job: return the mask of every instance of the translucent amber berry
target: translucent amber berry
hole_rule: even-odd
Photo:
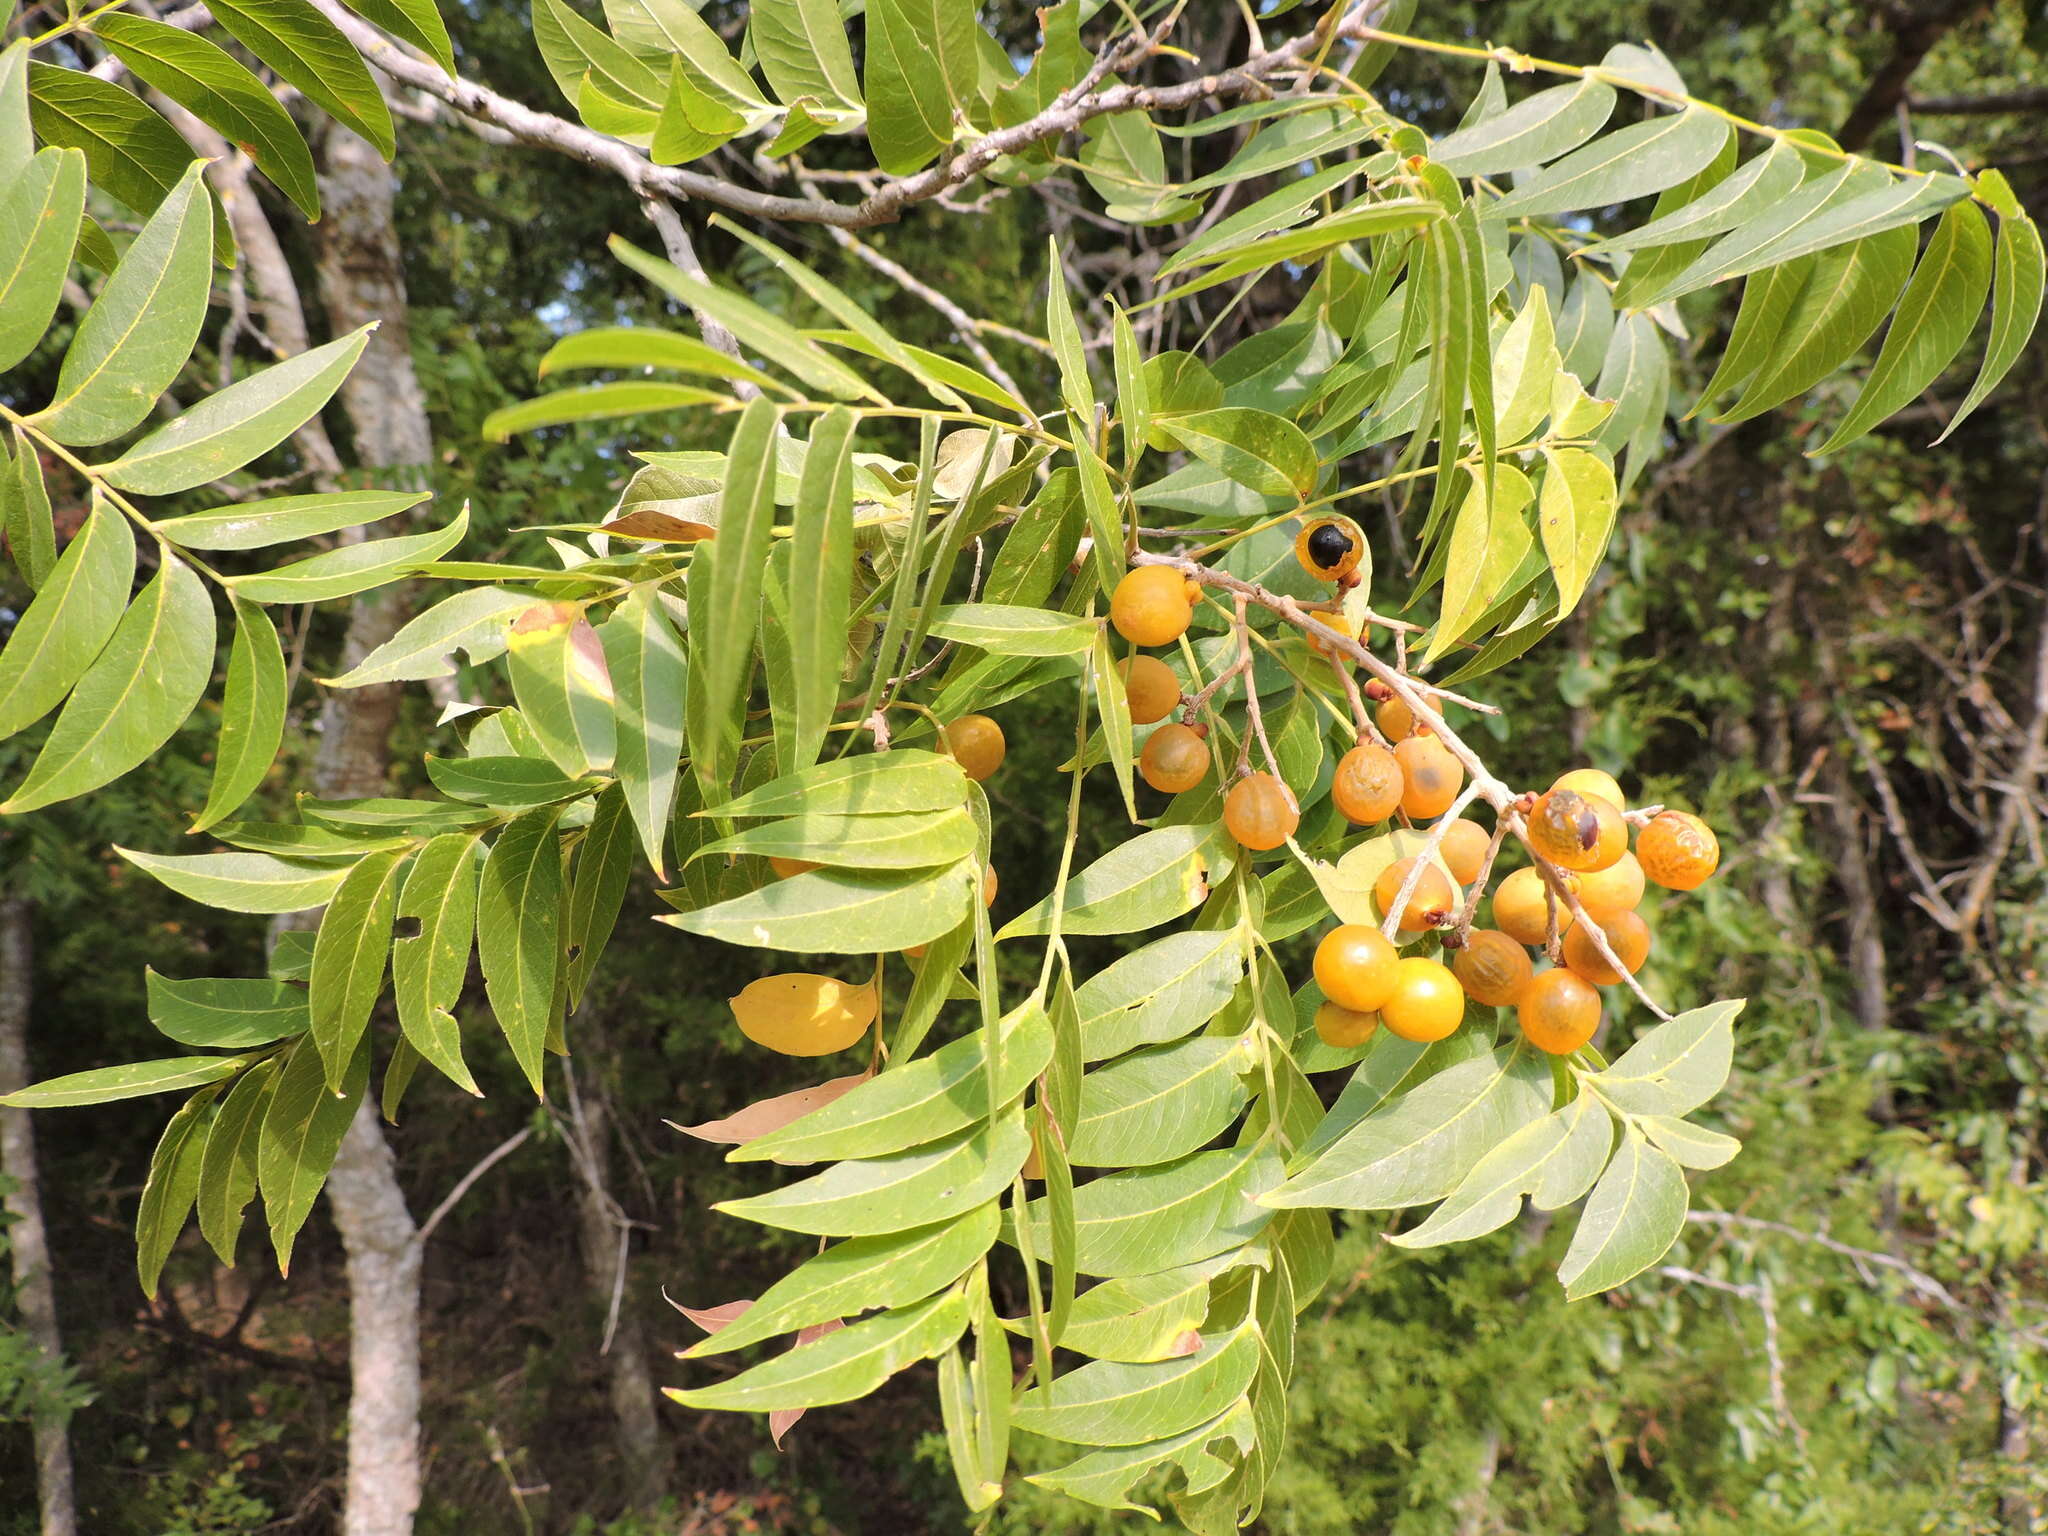
[[[1159,726],[1148,739],[1139,759],[1139,772],[1149,786],[1164,793],[1176,794],[1195,787],[1208,773],[1211,755],[1206,740],[1193,728],[1179,722]]]
[[[1619,809],[1608,800],[1569,789],[1553,791],[1538,798],[1527,818],[1529,841],[1538,853],[1561,868],[1577,871],[1597,871],[1613,866],[1627,850],[1627,829]]]
[[[1376,929],[1361,924],[1344,924],[1326,934],[1316,949],[1313,965],[1314,976],[1325,997],[1346,1009],[1369,1013],[1377,1010],[1392,992],[1399,955],[1393,944]]]
[[[818,864],[812,861],[771,855],[768,861],[772,870],[778,879],[784,879],[819,868]]]
[[[1702,819],[1686,812],[1666,811],[1656,816],[1637,838],[1637,854],[1646,878],[1664,888],[1682,891],[1692,891],[1711,877],[1718,865],[1719,847],[1716,835]]]
[[[1433,864],[1423,869],[1397,926],[1404,931],[1419,931],[1438,926],[1451,915],[1455,907],[1455,894],[1447,876]],[[1416,860],[1409,858],[1395,861],[1380,873],[1374,885],[1375,900],[1382,916],[1390,912]]]
[[[1313,615],[1305,636],[1309,649],[1318,655],[1343,661],[1351,660],[1348,653],[1327,642],[1328,636],[1318,632],[1332,632],[1353,640],[1359,638],[1361,622],[1340,613],[1321,613]]]
[[[1615,955],[1630,974],[1640,969],[1651,948],[1650,932],[1644,920],[1633,911],[1623,911],[1591,920],[1605,936]],[[1564,938],[1562,952],[1564,965],[1585,981],[1600,986],[1620,984],[1625,977],[1598,954],[1589,925],[1576,925]]]
[[[986,866],[984,872],[984,877],[982,885],[982,897],[985,908],[993,906],[999,890],[999,880],[994,866]]]
[[[819,1056],[843,1050],[856,1043],[877,1016],[879,1000],[873,984],[851,984],[831,977],[807,973],[787,973],[758,979],[728,1001],[745,1037],[776,1052],[793,1056]]]
[[[1390,818],[1400,806],[1404,785],[1403,775],[1394,754],[1376,743],[1362,742],[1344,754],[1335,767],[1331,790],[1332,802],[1349,821],[1361,825],[1376,825]]]
[[[1118,669],[1124,680],[1127,703],[1132,721],[1137,724],[1152,724],[1165,718],[1179,702],[1181,695],[1180,682],[1169,666],[1155,657],[1139,654],[1128,659]]]
[[[1283,844],[1299,826],[1299,805],[1292,791],[1272,773],[1256,772],[1235,783],[1226,795],[1223,818],[1226,831],[1242,846],[1257,851],[1271,850]]]
[[[1526,1039],[1539,1049],[1554,1055],[1570,1055],[1588,1042],[1599,1026],[1602,1004],[1596,989],[1567,969],[1551,968],[1535,975],[1524,990],[1517,1006],[1518,1023]]]
[[[1354,521],[1344,516],[1318,517],[1306,524],[1296,538],[1294,549],[1298,563],[1311,575],[1326,581],[1336,581],[1353,573],[1361,563],[1366,547],[1363,532]]]
[[[1551,787],[1552,791],[1571,790],[1582,795],[1594,796],[1606,800],[1620,810],[1627,810],[1626,800],[1615,778],[1601,769],[1582,768],[1569,771],[1561,775]]]
[[[1314,1021],[1316,1032],[1324,1043],[1337,1049],[1351,1049],[1365,1044],[1377,1029],[1380,1021],[1376,1013],[1351,1010],[1332,1002],[1325,1002],[1318,1007]]]
[[[1451,822],[1445,830],[1439,853],[1456,883],[1461,886],[1469,885],[1479,877],[1491,839],[1479,825],[1467,819],[1460,818]]]
[[[1119,581],[1111,596],[1110,620],[1120,635],[1134,644],[1148,647],[1169,645],[1188,629],[1193,612],[1186,579],[1177,571],[1161,566],[1144,566],[1128,571]]]
[[[1465,992],[1451,970],[1435,959],[1423,957],[1403,957],[1397,964],[1393,990],[1380,1012],[1381,1021],[1396,1036],[1412,1042],[1430,1042],[1446,1038],[1457,1029],[1464,1015]]]
[[[1527,949],[1506,934],[1494,929],[1474,929],[1463,948],[1457,951],[1451,963],[1453,972],[1471,999],[1488,1007],[1514,1006],[1531,980],[1533,968]]]
[[[987,715],[972,714],[958,718],[945,728],[947,748],[969,778],[978,781],[986,780],[1000,768],[1006,754],[1006,740],[999,724]]]
[[[1391,742],[1398,743],[1412,734],[1416,723],[1414,712],[1406,703],[1397,697],[1389,697],[1380,704],[1376,712],[1376,722],[1381,733]]]
[[[1625,852],[1616,863],[1606,869],[1579,875],[1577,895],[1588,914],[1596,919],[1636,909],[1645,894],[1645,874],[1636,854]]]
[[[1548,900],[1542,876],[1532,867],[1511,872],[1495,889],[1492,902],[1494,926],[1519,943],[1535,946],[1545,943],[1548,931]],[[1556,922],[1561,933],[1569,930],[1574,921],[1573,913],[1560,900],[1556,907]]]
[[[1413,821],[1434,819],[1448,809],[1455,800],[1464,780],[1464,770],[1435,735],[1413,735],[1395,745],[1395,756],[1403,772],[1404,790],[1401,808]]]

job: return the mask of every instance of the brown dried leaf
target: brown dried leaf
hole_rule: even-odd
[[[643,506],[601,526],[599,532],[631,540],[691,543],[715,537],[715,529],[704,523],[680,518]]]
[[[803,1416],[806,1410],[799,1408],[772,1411],[769,1416],[769,1425],[774,1443],[779,1450],[784,1436]],[[799,1331],[793,1348],[800,1348],[844,1327],[843,1321],[835,1319],[824,1323],[809,1326]]]
[[[675,1309],[708,1334],[716,1332],[746,1313],[754,1303],[751,1299],[741,1299],[705,1309],[695,1309],[684,1306],[667,1297],[664,1289],[664,1296]]]
[[[816,1109],[822,1108],[865,1080],[869,1074],[864,1071],[758,1101],[727,1117],[692,1125],[668,1124],[682,1133],[710,1142],[739,1145],[775,1131]]]

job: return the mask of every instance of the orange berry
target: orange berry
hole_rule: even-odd
[[[1135,724],[1152,724],[1165,718],[1179,702],[1181,695],[1179,680],[1167,664],[1150,655],[1136,655],[1126,660],[1118,669],[1123,678],[1130,717]]]
[[[1414,735],[1400,741],[1394,750],[1404,778],[1404,789],[1401,809],[1413,820],[1429,820],[1441,815],[1456,799],[1464,780],[1464,769],[1434,735]]]
[[[1315,1029],[1320,1039],[1326,1044],[1338,1049],[1351,1049],[1365,1044],[1379,1027],[1380,1019],[1376,1013],[1351,1010],[1332,1002],[1325,1002],[1318,1007],[1314,1020]]]
[[[1531,981],[1533,966],[1526,949],[1507,935],[1493,929],[1475,929],[1450,963],[1453,972],[1471,999],[1489,1007],[1513,1006]]]
[[[785,879],[795,875],[817,869],[821,866],[815,862],[802,859],[770,855],[768,861],[773,872],[778,879]]]
[[[1640,970],[1652,946],[1648,925],[1634,911],[1623,911],[1593,922],[1605,936],[1615,955],[1630,974]],[[1599,954],[1587,925],[1577,925],[1565,935],[1562,950],[1563,964],[1587,982],[1600,986],[1620,984],[1625,978]]]
[[[1654,818],[1638,837],[1637,852],[1645,877],[1663,888],[1682,891],[1691,891],[1706,881],[1718,867],[1719,849],[1717,836],[1701,818],[1686,812],[1664,811]]]
[[[1393,752],[1375,743],[1362,742],[1344,754],[1335,767],[1331,790],[1332,802],[1349,821],[1361,825],[1376,825],[1390,818],[1399,807],[1405,782]]]
[[[1419,931],[1438,926],[1455,909],[1455,893],[1447,876],[1433,864],[1423,869],[1399,922],[1401,931]],[[1407,857],[1390,864],[1376,879],[1374,889],[1375,900],[1382,916],[1390,912],[1416,859]]]
[[[1535,975],[1525,989],[1518,1004],[1518,1022],[1526,1039],[1539,1049],[1554,1055],[1570,1055],[1588,1042],[1599,1027],[1602,1005],[1597,990],[1568,969],[1551,968]]]
[[[1381,732],[1388,741],[1398,743],[1413,734],[1417,718],[1410,706],[1397,697],[1388,697],[1379,706],[1376,712],[1376,722]]]
[[[1601,769],[1582,768],[1568,771],[1560,776],[1551,787],[1551,791],[1571,790],[1579,794],[1605,799],[1619,810],[1627,810],[1626,800],[1615,778]]]
[[[1439,852],[1455,883],[1465,887],[1478,879],[1491,839],[1482,828],[1470,820],[1460,818],[1451,822],[1445,831]]]
[[[1201,782],[1208,772],[1211,754],[1205,739],[1195,728],[1179,723],[1170,723],[1157,728],[1147,740],[1139,759],[1139,771],[1147,784],[1163,793],[1176,794],[1192,788]]]
[[[1403,957],[1397,964],[1393,992],[1380,1011],[1380,1019],[1394,1035],[1412,1042],[1429,1042],[1444,1039],[1456,1030],[1464,1017],[1465,992],[1451,970],[1433,958]]]
[[[1538,854],[1561,868],[1580,872],[1603,870],[1615,864],[1627,850],[1627,829],[1619,809],[1609,800],[1567,789],[1555,790],[1539,798],[1527,818],[1529,842]]]
[[[1241,845],[1257,852],[1279,847],[1296,831],[1300,818],[1298,803],[1292,791],[1272,773],[1256,772],[1234,783],[1225,798],[1223,818],[1226,831]]]
[[[1316,948],[1313,965],[1315,979],[1327,999],[1345,1009],[1367,1013],[1375,1012],[1391,994],[1399,955],[1395,948],[1378,930],[1361,924],[1344,924],[1327,933]]]
[[[982,888],[982,898],[985,907],[992,907],[999,889],[999,879],[993,865],[985,867]]]
[[[1006,740],[998,723],[986,715],[970,714],[957,719],[945,728],[945,739],[948,750],[969,778],[981,782],[994,774],[1001,765],[1006,754]]]
[[[1603,870],[1590,872],[1578,877],[1578,897],[1589,916],[1599,919],[1624,911],[1632,911],[1639,905],[1645,892],[1645,873],[1635,853],[1624,853],[1616,863]]]
[[[1165,566],[1142,566],[1128,571],[1119,581],[1111,596],[1110,619],[1117,632],[1136,646],[1163,646],[1173,642],[1188,629],[1192,616],[1192,602],[1187,593],[1187,581],[1179,572]]]
[[[1353,573],[1360,564],[1366,549],[1364,533],[1352,519],[1338,515],[1316,518],[1304,526],[1295,540],[1294,550],[1298,563],[1311,575],[1326,581],[1336,581]]]
[[[1543,878],[1535,868],[1526,868],[1512,872],[1495,889],[1492,901],[1492,914],[1495,927],[1516,941],[1528,945],[1541,945],[1546,941],[1549,923],[1549,900]],[[1575,919],[1568,907],[1561,900],[1556,903],[1556,921],[1560,933],[1568,931]]]
[[[1348,653],[1328,642],[1328,635],[1318,632],[1332,632],[1354,640],[1359,638],[1360,622],[1341,613],[1312,614],[1312,622],[1304,633],[1308,647],[1315,654],[1349,663],[1351,658]]]

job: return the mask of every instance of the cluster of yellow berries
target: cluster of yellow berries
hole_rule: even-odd
[[[1523,812],[1527,841],[1544,864],[1511,872],[1492,892],[1492,928],[1471,928],[1450,952],[1449,964],[1427,957],[1402,957],[1378,929],[1348,923],[1327,934],[1317,949],[1313,971],[1326,1000],[1315,1019],[1319,1035],[1333,1046],[1356,1047],[1381,1023],[1405,1040],[1441,1040],[1459,1027],[1467,999],[1487,1007],[1515,1007],[1521,1031],[1531,1044],[1551,1054],[1569,1055],[1591,1040],[1601,1020],[1600,987],[1620,984],[1646,961],[1652,943],[1648,926],[1636,910],[1649,884],[1685,892],[1699,887],[1718,867],[1719,843],[1706,823],[1690,813],[1663,810],[1645,825],[1629,851],[1623,795],[1611,775],[1581,768],[1565,774]],[[1468,888],[1467,903],[1475,902],[1492,840],[1477,824],[1459,817],[1443,829],[1437,852],[1448,875],[1432,862],[1415,874],[1413,857],[1391,863],[1375,881],[1374,899],[1382,915],[1392,913],[1412,875],[1415,883],[1395,922],[1404,933],[1453,926],[1461,910],[1456,887]],[[1555,932],[1559,963],[1538,972],[1529,949],[1547,947]],[[1582,925],[1564,897],[1569,892],[1586,918]],[[1612,962],[1592,936],[1593,927],[1604,937]]]

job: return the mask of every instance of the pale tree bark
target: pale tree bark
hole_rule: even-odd
[[[31,1115],[26,1109],[0,1108],[0,1170],[11,1182],[4,1204],[11,1220],[6,1232],[17,1302],[30,1343],[53,1367],[61,1358],[61,1343],[47,1236],[43,1221]],[[14,1092],[29,1082],[27,1034],[33,992],[31,907],[25,896],[0,897],[0,1093]],[[77,1530],[72,1463],[64,1412],[39,1413],[32,1426],[42,1536],[74,1536]]]
[[[632,1510],[651,1511],[668,1491],[668,1456],[656,1410],[656,1389],[649,1366],[645,1334],[629,1284],[629,1235],[634,1224],[611,1190],[613,1129],[609,1107],[601,1094],[580,1092],[571,1076],[568,1101],[570,1115],[564,1131],[576,1172],[579,1244],[595,1301],[605,1322],[602,1342],[610,1401],[624,1473],[623,1491]]]
[[[342,1143],[327,1186],[328,1202],[346,1251],[351,1313],[351,1394],[343,1536],[409,1536],[420,1499],[419,1247],[415,1226],[376,1112],[366,1098]],[[430,428],[411,359],[406,293],[393,218],[394,177],[367,144],[344,130],[329,129],[322,140],[322,222],[314,227],[320,293],[332,333],[340,334],[373,320],[381,323],[340,395],[352,432],[355,463],[382,471],[378,483],[424,482],[432,448]],[[313,775],[316,793],[329,799],[382,794],[390,762],[390,736],[401,703],[398,686],[330,691],[323,706]],[[395,633],[409,615],[411,593],[398,586],[355,599],[337,669],[346,670]]]

